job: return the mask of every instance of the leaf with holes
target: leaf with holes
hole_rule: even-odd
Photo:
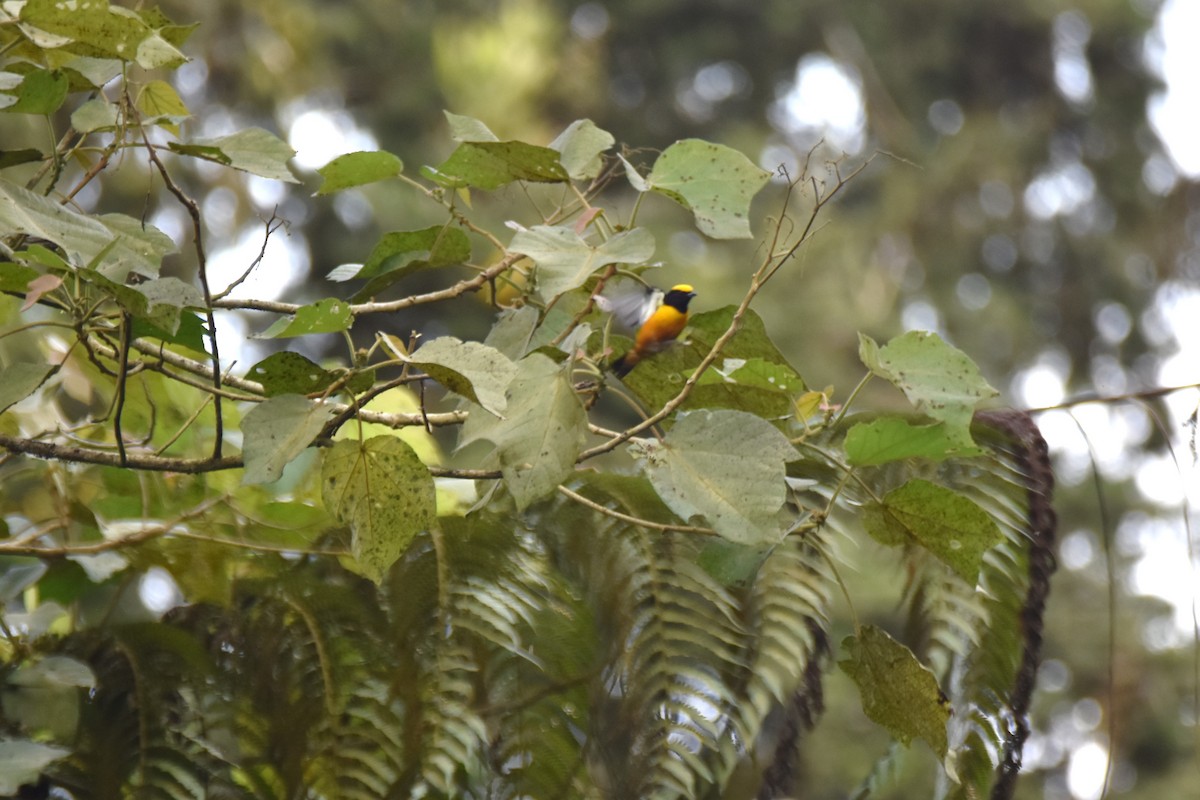
[[[314,440],[334,414],[332,407],[323,402],[309,399],[297,394],[284,394],[267,399],[250,410],[241,421],[245,467],[242,484],[262,484],[274,482],[280,478],[286,465],[302,453]]]
[[[914,479],[885,494],[881,502],[869,504],[863,508],[863,524],[869,534],[885,545],[894,546],[910,543],[919,544],[973,585],[977,578],[984,552],[1001,541],[1002,534],[995,520],[977,504],[958,492],[922,479]]]
[[[321,475],[323,500],[327,508],[340,521],[350,527],[352,535],[351,546],[353,556],[366,575],[378,583],[393,563],[404,553],[415,536],[436,524],[434,482],[428,470],[409,445],[397,437],[384,435],[361,442],[354,440],[339,440],[325,453]]]
[[[336,376],[301,354],[289,351],[281,351],[271,355],[256,364],[247,372],[246,377],[261,384],[264,393],[268,398],[289,393],[303,395],[322,391],[335,381]]]
[[[778,515],[786,498],[785,462],[796,457],[796,451],[779,430],[766,421],[750,413],[728,410],[699,410],[681,414],[662,443],[642,442],[631,449],[645,461],[645,471],[664,502],[685,521],[701,515],[724,539],[743,544],[756,544],[776,541],[780,534]]]
[[[659,156],[646,180],[651,189],[669,197],[692,212],[700,231],[714,239],[750,238],[749,212],[752,199],[768,183],[770,173],[756,166],[743,154],[729,147],[696,139],[689,139],[674,143]]]

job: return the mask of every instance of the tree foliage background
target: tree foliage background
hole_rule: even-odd
[[[1097,0],[1086,4],[550,2],[167,3],[136,18],[136,57],[112,50],[111,30],[80,47],[33,36],[16,21],[54,31],[49,2],[3,8],[3,214],[4,438],[56,447],[13,449],[3,462],[5,678],[6,792],[27,781],[85,796],[457,796],[770,796],[778,763],[796,797],[966,795],[992,790],[1010,727],[1002,697],[1019,671],[1020,605],[1028,588],[1023,486],[1031,471],[996,427],[973,429],[990,456],[969,458],[959,434],[985,384],[971,381],[956,422],[932,414],[928,387],[908,391],[870,341],[921,348],[904,330],[933,330],[967,354],[1010,406],[1055,405],[1067,395],[1120,396],[1197,381],[1178,322],[1196,302],[1198,192],[1150,128],[1156,3]],[[1194,622],[1147,590],[1145,574],[1166,550],[1190,605],[1195,561],[1180,504],[1160,486],[1193,475],[1181,420],[1197,403],[1192,389],[1039,413],[1055,458],[1062,538],[1019,796],[1096,796],[1106,781],[1109,794],[1150,798],[1187,792],[1198,764]],[[629,389],[653,415],[728,330],[725,356],[751,360],[755,371],[696,388],[688,410],[643,445],[644,476],[615,445],[566,479],[525,450],[532,433],[486,420],[509,405],[582,426],[589,378],[559,365],[580,351],[599,362],[609,341],[585,302],[610,264],[659,261],[651,281],[699,288],[690,341],[630,376]],[[633,188],[618,161],[571,171],[579,198],[518,169],[555,169],[540,153],[499,157],[504,177],[489,188],[478,161],[448,169],[453,152],[489,153],[479,119],[501,140],[544,146],[583,118],[616,136],[618,151],[651,183],[672,143],[697,138],[731,147],[776,176],[748,208],[754,239],[706,237],[685,205]],[[766,467],[787,523],[670,502],[674,452],[698,452],[729,423],[721,454]],[[913,495],[950,489],[1002,525],[975,582],[925,542],[885,547]],[[562,251],[533,226],[576,224],[611,248],[557,303],[521,277]],[[959,432],[876,462],[850,442],[849,425],[878,434],[902,418],[840,416],[867,369],[877,376],[855,395],[851,412],[916,410]],[[603,391],[577,453],[637,424],[637,415]],[[898,639],[926,665],[906,688],[862,678]],[[355,487],[383,479],[401,510],[371,519]],[[870,686],[925,726],[913,732],[870,710]],[[938,704],[921,677],[931,673],[951,699],[950,742],[938,742]],[[527,293],[541,333],[495,312]],[[464,518],[463,484],[441,479],[481,477],[482,508]],[[80,219],[61,222],[55,206],[105,226],[69,254]],[[329,162],[348,151],[389,151],[400,161]],[[204,374],[214,322],[225,381]],[[764,391],[763,382],[801,378],[813,392]],[[326,279],[338,265],[367,264],[355,282]],[[841,89],[832,96],[802,91],[821,75]],[[791,531],[775,548],[746,530]],[[583,153],[608,149],[576,129]],[[57,36],[87,39],[60,21]]]

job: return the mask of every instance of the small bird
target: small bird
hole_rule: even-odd
[[[596,298],[601,309],[612,312],[619,322],[631,329],[637,330],[633,347],[610,364],[610,368],[617,377],[624,377],[646,356],[662,350],[680,334],[687,324],[689,303],[696,293],[691,285],[677,284],[664,294],[661,290],[636,285],[628,288],[622,287],[613,292]]]

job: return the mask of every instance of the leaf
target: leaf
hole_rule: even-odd
[[[332,407],[322,401],[312,400],[297,394],[283,394],[269,398],[252,409],[242,418],[244,469],[242,484],[260,484],[274,482],[281,477],[284,467],[306,449],[334,415]]]
[[[247,378],[261,383],[264,393],[268,398],[286,394],[306,395],[322,391],[336,380],[335,374],[326,370],[301,354],[289,351],[280,351],[271,355],[254,365],[246,374]]]
[[[645,228],[637,228],[619,233],[594,248],[570,227],[550,226],[535,226],[514,235],[509,250],[529,256],[536,262],[538,291],[542,298],[548,300],[583,285],[596,270],[613,263],[639,264],[649,259],[654,253],[655,244],[653,236]]]
[[[63,282],[60,276],[50,273],[38,275],[38,276],[30,280],[26,288],[26,297],[20,308],[23,313],[34,306],[44,294],[58,288]]]
[[[42,160],[44,157],[43,153],[35,148],[23,148],[15,150],[0,150],[0,169],[5,169],[10,167]]]
[[[355,152],[339,156],[316,171],[325,179],[316,194],[320,196],[390,178],[400,175],[404,167],[401,159],[389,152],[383,151]]]
[[[7,685],[31,688],[62,688],[66,687],[91,688],[96,687],[96,678],[90,666],[82,661],[64,656],[48,656],[34,664],[20,667],[7,678]]]
[[[498,138],[484,123],[477,119],[452,113],[444,110],[443,112],[449,125],[452,139],[459,142],[498,142]]]
[[[971,585],[975,585],[984,552],[1001,541],[1002,533],[995,520],[977,504],[958,492],[922,479],[914,479],[887,493],[881,502],[863,507],[863,523],[868,533],[883,544],[894,546],[910,542],[919,544],[950,567]]]
[[[866,367],[900,389],[917,409],[947,424],[948,428],[962,430],[964,444],[971,441],[968,429],[976,404],[999,393],[983,379],[975,363],[959,350],[947,344],[935,333],[912,331],[892,340],[881,349],[871,337],[860,334],[860,357]]]
[[[500,312],[496,321],[483,343],[496,349],[513,361],[519,360],[530,351],[529,344],[538,324],[539,313],[531,306],[526,305],[513,309],[505,309]]]
[[[201,308],[205,304],[200,289],[174,277],[153,279],[132,287],[144,296],[147,302],[143,318],[172,336],[179,330],[183,308]]]
[[[572,123],[548,146],[560,153],[562,165],[572,179],[583,180],[595,178],[599,173],[603,165],[601,155],[615,144],[615,139],[610,133],[596,126],[591,120],[583,119]]]
[[[908,648],[897,642],[881,629],[869,625],[861,628],[857,636],[849,636],[841,644],[848,657],[839,662],[839,667],[858,685],[864,711],[869,718],[886,729],[898,740],[907,745],[915,738],[923,739],[939,757],[944,759],[948,749],[947,725],[951,712],[932,672],[919,661]]]
[[[183,54],[133,11],[120,7],[110,7],[107,0],[73,0],[67,3],[60,0],[29,0],[20,10],[21,21],[42,31],[88,45],[94,50],[90,55],[99,55],[136,62],[145,69],[180,66],[188,60]]]
[[[23,740],[0,741],[0,794],[16,796],[22,784],[36,784],[44,767],[71,754],[72,750]]]
[[[291,172],[287,164],[296,152],[285,142],[267,131],[255,126],[226,136],[199,140],[187,144],[172,143],[168,146],[174,152],[213,161],[243,171],[271,179],[294,183],[300,182]]]
[[[586,416],[571,382],[569,368],[561,367],[544,355],[534,353],[516,363],[517,373],[510,383],[506,395],[508,417],[501,419],[472,414],[460,434],[460,448],[480,439],[490,441],[495,447],[495,459],[502,472],[505,483],[521,511],[551,493],[573,473],[575,461],[582,448]]]
[[[411,363],[423,369],[435,380],[450,390],[478,404],[495,416],[502,416],[507,406],[506,389],[517,373],[517,366],[498,350],[477,342],[463,342],[454,337],[445,336],[434,339],[421,346],[410,358]]]
[[[153,80],[143,86],[137,97],[136,105],[143,117],[143,121],[157,123],[174,134],[179,135],[178,123],[191,115],[186,105],[172,86],[164,80]]]
[[[873,466],[914,457],[926,458],[938,461],[948,458],[978,455],[984,452],[970,441],[969,436],[965,442],[960,429],[952,429],[942,422],[924,425],[915,425],[900,417],[884,417],[868,423],[860,423],[851,427],[847,433],[844,445],[848,462],[855,466]]]
[[[50,377],[58,371],[58,367],[26,362],[17,362],[0,370],[0,412],[23,400],[34,392]]]
[[[462,230],[444,224],[414,231],[395,231],[385,234],[375,246],[362,266],[352,273],[326,276],[333,280],[371,278],[367,285],[354,296],[360,299],[375,296],[384,289],[411,274],[420,270],[462,263],[470,258],[471,248],[470,241]]]
[[[501,142],[462,142],[446,161],[436,169],[437,173],[463,182],[468,185],[491,190],[517,180],[536,182],[566,182],[570,178],[560,162],[558,151],[517,141]]]
[[[22,233],[48,240],[62,247],[75,265],[90,264],[103,254],[103,263],[99,265],[106,274],[122,278],[131,270],[147,277],[156,277],[163,257],[176,249],[173,241],[157,228],[123,215],[113,214],[96,217],[75,212],[60,204],[0,178],[0,228],[9,233]]]
[[[253,338],[281,338],[301,336],[310,334],[338,332],[348,330],[353,323],[353,316],[349,304],[342,300],[333,298],[327,298],[314,303],[300,307],[295,314],[278,320],[267,329]]]
[[[748,216],[752,199],[766,184],[771,174],[755,165],[741,153],[731,148],[697,139],[689,139],[674,143],[660,155],[647,179],[651,189],[666,195],[694,213],[699,230],[711,237],[720,239],[749,238],[751,234]]]
[[[399,438],[392,436],[379,436],[365,441],[339,440],[326,452],[321,471],[322,496],[326,506],[337,519],[352,529],[352,554],[365,574],[379,583],[390,566],[404,553],[415,535],[436,525],[434,480],[413,450]]]
[[[170,333],[143,319],[135,318],[131,328],[132,338],[147,337],[156,338],[168,343],[180,345],[202,354],[207,354],[206,343],[208,336],[205,319],[196,313],[180,313],[178,327],[174,333]]]
[[[3,107],[4,112],[44,115],[52,113],[61,107],[66,98],[69,88],[69,80],[65,73],[58,70],[50,70],[34,69],[26,74],[20,85],[14,90],[15,102]]]
[[[785,462],[796,457],[796,452],[784,435],[766,421],[752,414],[728,410],[700,410],[681,414],[661,444],[652,442],[638,443],[634,454],[645,459],[645,471],[664,502],[685,521],[700,515],[723,537],[736,543],[751,544],[774,542],[779,538],[778,514],[786,498]]]
[[[633,188],[640,193],[649,192],[652,187],[645,177],[642,176],[635,166],[628,161],[623,155],[618,154],[618,158],[624,166],[627,179]]]
[[[85,133],[115,129],[119,120],[117,108],[114,104],[100,98],[94,98],[80,105],[71,115],[71,124],[78,132]]]

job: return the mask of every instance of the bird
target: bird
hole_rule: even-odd
[[[689,303],[696,295],[694,288],[687,284],[677,284],[665,293],[660,290],[635,284],[630,287],[621,287],[605,295],[597,295],[597,303],[602,310],[610,311],[618,321],[629,328],[637,330],[633,347],[609,365],[609,369],[618,377],[624,377],[646,356],[662,350],[678,337],[687,324]]]

